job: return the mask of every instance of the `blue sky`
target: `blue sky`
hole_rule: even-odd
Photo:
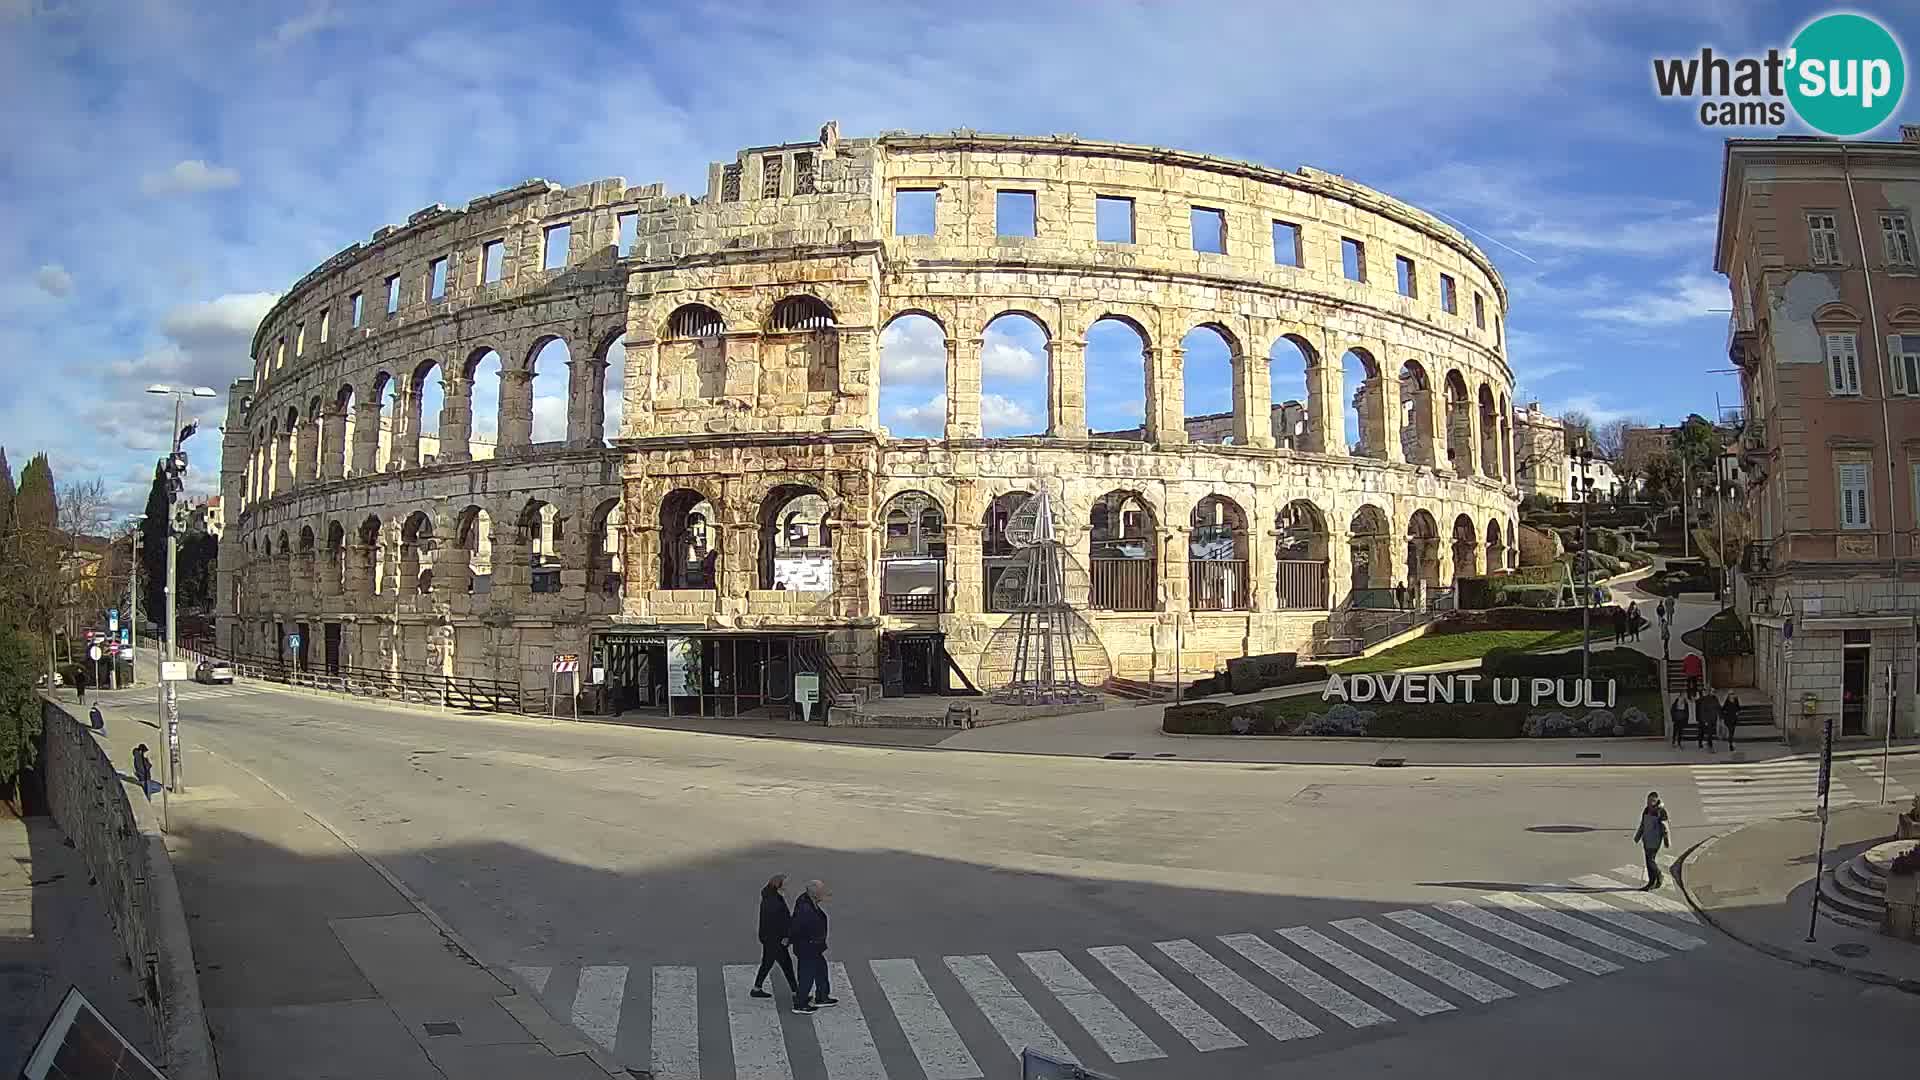
[[[336,0],[246,4],[0,0],[0,185],[0,382],[0,438],[15,464],[46,448],[63,480],[101,476],[123,508],[139,505],[167,427],[164,400],[139,393],[151,381],[226,384],[247,372],[251,328],[279,291],[337,250],[436,201],[454,205],[538,175],[568,185],[611,175],[703,191],[707,164],[740,148],[807,137],[832,118],[852,137],[893,129],[1054,133],[1169,145],[1292,168],[1305,164],[1346,175],[1468,225],[1503,271],[1513,296],[1508,340],[1524,400],[1661,422],[1738,396],[1724,360],[1726,289],[1711,267],[1721,133],[1700,127],[1691,106],[1654,97],[1649,59],[1698,51],[1751,52],[1782,43],[1819,8],[1740,3],[1348,3],[1332,5],[1105,3],[839,3],[796,12],[786,4],[425,4]],[[1044,427],[1044,375],[1033,333],[996,324],[986,344],[989,431]],[[1096,428],[1137,422],[1139,380],[1096,379],[1089,415]],[[222,401],[203,411],[194,486],[212,488]],[[886,401],[888,425],[943,412],[934,384]],[[1128,372],[1138,348],[1120,339],[1089,349],[1093,370]],[[1224,407],[1224,364],[1211,363],[1219,381],[1189,386],[1190,412]],[[926,366],[896,340],[893,375]],[[1904,35],[1913,13],[1865,6]],[[1190,343],[1189,362],[1208,370],[1207,349]]]

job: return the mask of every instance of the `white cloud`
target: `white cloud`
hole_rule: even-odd
[[[1611,400],[1592,394],[1578,394],[1542,406],[1550,415],[1559,416],[1571,411],[1578,411],[1587,415],[1595,426],[1600,426],[1620,419],[1631,418],[1636,414],[1633,409],[1611,404]]]
[[[896,436],[915,437],[936,437],[944,432],[947,414],[947,396],[942,392],[923,404],[898,406],[890,410],[886,419],[889,430]]]
[[[346,20],[330,3],[321,3],[304,13],[280,23],[269,38],[262,42],[263,48],[274,49],[284,48],[318,32],[344,25]]]
[[[946,348],[944,335],[938,324],[924,317],[910,316],[895,320],[881,335],[881,376],[887,382],[910,383],[944,383],[946,376]]]
[[[210,301],[181,305],[166,312],[161,318],[160,329],[166,336],[186,349],[230,347],[237,341],[249,356],[251,339],[260,322],[279,297],[274,293],[223,294]],[[247,365],[244,355],[236,362],[235,377],[245,373]]]
[[[983,430],[986,435],[1027,433],[1039,426],[1037,416],[1023,404],[1002,395],[989,393],[981,395],[981,417]]]
[[[567,398],[563,396],[534,396],[532,410],[532,442],[560,441],[567,438]]]
[[[73,291],[73,279],[70,273],[60,264],[44,264],[35,273],[35,282],[41,290],[57,298],[64,298]]]
[[[1669,278],[1660,288],[1628,295],[1618,303],[1585,309],[1578,313],[1583,318],[1647,327],[1666,326],[1698,319],[1724,319],[1731,302],[1726,282],[1715,275],[1692,273]]]
[[[1007,378],[1024,381],[1046,376],[1046,366],[1042,357],[1027,347],[1003,340],[989,340],[982,349],[981,368],[983,375]]]
[[[145,175],[141,181],[141,191],[151,196],[193,194],[234,187],[239,184],[239,173],[234,169],[210,165],[202,159],[181,160],[169,169]]]

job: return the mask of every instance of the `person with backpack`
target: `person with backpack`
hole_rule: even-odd
[[[1656,856],[1662,847],[1671,847],[1671,842],[1668,815],[1657,792],[1650,792],[1633,839],[1641,843],[1644,851],[1648,881],[1641,891],[1648,891],[1659,887],[1665,882]]]
[[[772,968],[777,965],[784,975],[791,991],[797,1000],[800,993],[794,967],[788,948],[788,938],[792,917],[783,894],[786,874],[774,874],[763,887],[760,894],[758,939],[762,947],[762,958],[750,994],[754,998],[772,998],[762,987]]]

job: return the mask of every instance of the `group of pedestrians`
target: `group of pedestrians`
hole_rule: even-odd
[[[784,894],[786,874],[774,874],[761,889],[758,934],[763,955],[749,996],[764,999],[774,996],[762,988],[773,967],[779,966],[793,994],[795,1012],[806,1013],[840,1004],[832,995],[827,963],[828,918],[823,906],[831,896],[823,881],[810,880],[790,910]]]
[[[1716,734],[1723,726],[1728,751],[1736,749],[1736,737],[1742,706],[1735,692],[1729,689],[1723,701],[1710,692],[1677,694],[1670,709],[1670,743],[1677,748],[1682,747],[1688,730],[1692,728],[1697,748],[1705,748],[1711,752],[1717,750]]]
[[[1637,602],[1631,602],[1624,606],[1613,606],[1612,619],[1615,645],[1625,644],[1628,640],[1638,641],[1647,621],[1641,612]]]

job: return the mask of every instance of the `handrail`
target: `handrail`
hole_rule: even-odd
[[[319,670],[296,668],[280,657],[234,657],[214,647],[197,643],[181,647],[181,653],[197,664],[210,661],[230,665],[238,677],[352,696],[371,697],[479,711],[512,712],[544,711],[545,701],[530,701],[520,684],[493,679],[334,665]]]

